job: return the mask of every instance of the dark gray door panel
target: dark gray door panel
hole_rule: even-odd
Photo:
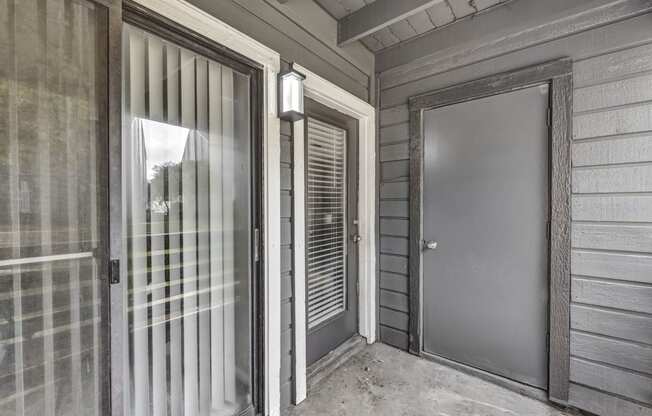
[[[547,240],[549,148],[547,120],[548,86],[542,85],[423,112],[424,152],[423,239],[437,241],[437,248],[423,252],[423,347],[425,351],[540,388],[547,387],[548,244]]]
[[[306,100],[306,220],[307,320],[308,330],[306,352],[309,366],[336,348],[358,332],[357,257],[357,189],[358,185],[357,164],[357,121],[311,100]]]

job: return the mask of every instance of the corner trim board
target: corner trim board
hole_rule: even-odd
[[[573,91],[571,74],[552,78],[551,100],[552,122],[551,131],[550,224],[550,262],[549,266],[550,278],[549,335],[549,397],[551,401],[563,404],[568,403],[569,393],[570,365],[570,305],[571,221],[571,149],[572,127],[572,103]]]
[[[423,111],[520,89],[542,83],[549,83],[551,87],[552,124],[550,134],[550,200],[551,234],[549,251],[550,295],[549,320],[549,373],[548,400],[564,405],[568,402],[570,362],[570,204],[571,191],[570,182],[571,169],[570,150],[572,127],[572,62],[568,57],[512,71],[498,74],[409,98],[410,170],[409,190],[410,194],[409,287],[409,352],[418,355],[424,355],[422,340],[422,292],[421,288],[423,275],[422,262],[423,221],[422,202],[423,176],[423,130],[422,119]]]
[[[294,360],[294,404],[301,403],[307,396],[307,370],[306,347],[307,332],[306,327],[306,260],[304,255],[294,255],[294,279],[293,292],[294,302],[293,320],[294,338],[293,342]],[[293,233],[295,253],[305,253],[305,167],[304,163],[305,153],[304,120],[299,120],[293,123],[293,218],[294,222]]]
[[[423,181],[422,115],[423,109],[417,107],[413,108],[410,103],[409,118],[409,135],[410,139],[409,148],[409,231],[408,266],[409,276],[408,281],[409,309],[409,320],[408,329],[409,333],[408,346],[409,352],[416,355],[421,355],[422,347],[421,327],[422,321],[422,290],[421,286],[422,276],[422,256],[423,226],[422,207],[423,201],[422,197]]]

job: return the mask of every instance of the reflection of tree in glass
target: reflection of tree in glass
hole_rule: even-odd
[[[181,178],[181,171],[182,163],[168,161],[157,165],[152,168],[153,173],[152,178],[148,183],[150,193],[149,204],[149,208],[151,211],[159,214],[168,215],[171,203],[180,203],[180,194],[173,195],[169,195],[169,184],[174,183],[178,185],[172,189],[180,190]]]
[[[181,205],[183,201],[182,182],[182,172],[192,172],[194,182],[198,179],[197,176],[202,174],[207,175],[208,169],[208,160],[202,160],[198,161],[192,160],[184,160],[180,162],[174,162],[168,161],[155,165],[152,169],[153,173],[152,178],[149,182],[150,201],[149,206],[151,212],[164,215],[168,215],[172,204],[176,204]],[[170,194],[171,189],[176,191],[174,195]],[[194,190],[189,193],[194,194]],[[176,184],[172,187],[170,184]],[[179,209],[183,208],[179,205]]]

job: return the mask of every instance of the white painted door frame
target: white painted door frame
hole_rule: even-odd
[[[265,400],[265,415],[274,416],[280,415],[280,351],[281,347],[280,332],[280,303],[281,299],[280,278],[280,248],[281,244],[280,237],[280,122],[277,116],[277,77],[280,67],[280,57],[278,53],[200,9],[182,0],[135,0],[141,5],[197,33],[254,61],[263,67],[264,77],[263,140],[264,166],[263,190],[264,206],[263,211],[264,225],[265,303],[264,307],[265,321],[264,346],[265,378],[264,382]]]
[[[376,192],[376,138],[375,125],[376,113],[374,107],[350,93],[295,63],[293,68],[307,76],[304,82],[304,96],[358,120],[359,124],[359,154],[358,173],[359,177],[358,226],[359,234],[362,238],[359,244],[359,268],[358,272],[359,286],[359,334],[365,338],[369,345],[376,341],[376,236],[376,214],[375,210]],[[294,403],[298,404],[306,398],[307,389],[306,340],[307,342],[305,299],[306,278],[305,269],[305,256],[294,255],[294,378],[295,388]],[[304,151],[305,147],[304,120],[294,122],[294,166],[294,210],[293,214],[294,226],[294,245],[296,253],[302,253],[305,249],[305,177]]]

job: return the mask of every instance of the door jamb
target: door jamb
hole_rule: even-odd
[[[423,211],[422,207],[423,171],[423,111],[512,91],[547,82],[550,86],[550,193],[549,292],[549,374],[548,397],[551,401],[561,404],[568,403],[570,360],[570,196],[571,192],[570,179],[571,168],[570,145],[572,130],[572,62],[568,57],[558,60],[499,74],[411,97],[409,101],[410,159],[409,206],[409,303],[409,352],[418,355],[423,355],[422,334],[422,292],[421,287],[423,276],[422,258],[423,242]]]
[[[358,232],[362,239],[358,245],[359,260],[358,267],[358,281],[359,307],[358,325],[359,333],[369,345],[376,341],[376,169],[376,112],[373,106],[298,64],[294,64],[294,68],[306,76],[304,83],[304,95],[309,98],[333,109],[359,120],[358,135],[359,142],[358,155],[359,194],[358,209]],[[305,256],[294,256],[294,320],[293,324],[294,334],[293,345],[294,393],[293,402],[298,405],[306,398],[307,392],[305,291]],[[304,157],[304,120],[293,122],[294,182],[293,186],[294,198],[294,248],[299,254],[305,250]]]
[[[108,222],[106,226],[108,230],[108,243],[106,260],[121,258],[123,250],[122,231],[122,165],[121,161],[122,111],[122,0],[111,0],[108,4],[108,48],[107,52],[108,104],[108,130],[107,139],[108,159]],[[103,311],[102,317],[107,329],[103,335],[108,338],[103,345],[107,373],[104,378],[103,395],[103,415],[122,415],[124,407],[124,395],[125,383],[123,371],[114,371],[115,367],[123,370],[125,349],[123,331],[126,320],[124,305],[123,288],[122,284],[110,284],[107,275],[105,280],[107,289],[102,299]]]

